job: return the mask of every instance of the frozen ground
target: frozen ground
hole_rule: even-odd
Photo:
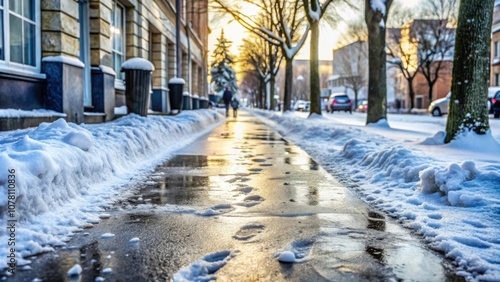
[[[433,118],[428,116],[390,115],[388,122],[368,127],[364,126],[365,115],[337,113],[307,119],[307,113],[276,113],[255,110],[254,112],[288,139],[299,145],[326,169],[356,191],[358,195],[372,206],[387,213],[421,234],[431,247],[442,251],[458,265],[462,275],[471,280],[500,281],[500,196],[500,120],[491,120],[492,129],[488,136],[465,138],[444,146],[440,131],[444,130],[446,118]],[[210,110],[185,112],[175,117],[153,116],[146,118],[131,115],[107,124],[78,126],[61,120],[32,129],[0,133],[0,167],[7,169],[0,172],[0,208],[2,212],[1,225],[6,226],[7,215],[13,213],[16,220],[16,256],[20,265],[30,262],[21,258],[29,255],[51,250],[52,246],[61,245],[83,228],[108,217],[103,211],[110,202],[132,195],[131,187],[159,163],[223,121],[222,115]],[[9,175],[15,175],[16,209],[12,212],[8,210],[7,191]],[[220,262],[203,257],[191,266],[212,268],[211,262]],[[7,267],[7,248],[0,248],[0,267]],[[188,210],[184,212],[203,215],[212,214],[218,209],[206,210]],[[298,258],[292,258],[286,249],[276,257],[289,260]],[[5,243],[9,234],[3,227],[0,231],[0,240]],[[188,268],[178,274],[185,278],[194,277]]]
[[[388,122],[381,122],[377,125],[365,126],[366,114],[355,113],[351,115],[347,113],[324,114],[307,118],[308,114],[292,112],[284,114],[258,110],[253,111],[288,139],[301,147],[332,174],[345,181],[346,185],[354,187],[358,195],[372,206],[400,220],[402,224],[417,231],[432,248],[442,251],[459,266],[460,274],[468,278],[486,281],[500,281],[500,120],[491,120],[492,129],[484,136],[464,136],[447,145],[443,145],[446,117],[436,118],[424,115],[389,115]]]
[[[71,238],[73,234],[109,216],[101,213],[108,204],[133,193],[131,186],[154,168],[156,165],[216,126],[223,121],[223,117],[215,111],[209,110],[183,112],[177,116],[151,116],[146,118],[135,115],[130,115],[109,123],[93,125],[76,125],[60,119],[52,123],[43,123],[37,128],[4,132],[0,133],[0,204],[1,218],[0,241],[6,244],[11,234],[15,234],[15,253],[19,267],[28,263],[23,257],[51,250],[53,246],[62,245]],[[7,255],[11,255],[11,250],[3,245],[0,249],[0,268],[7,268]],[[14,224],[14,230],[6,229],[8,218],[10,224]],[[13,199],[10,204],[7,197],[16,195]]]

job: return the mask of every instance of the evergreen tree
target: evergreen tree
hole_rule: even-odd
[[[214,90],[217,92],[223,91],[227,85],[233,93],[233,94],[237,92],[236,76],[234,71],[232,67],[234,60],[229,50],[232,42],[228,40],[224,37],[224,31],[223,29],[219,38],[215,49],[213,53],[213,61],[211,65],[211,73],[212,79],[211,81],[214,85]]]

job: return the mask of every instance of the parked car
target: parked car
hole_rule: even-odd
[[[434,116],[440,116],[444,114],[448,114],[450,97],[451,97],[451,92],[444,98],[438,99],[432,102],[429,107],[428,109],[428,113]],[[487,104],[488,112],[490,113],[494,113],[493,101],[496,97],[500,97],[500,87],[490,87],[488,91],[488,97]],[[499,98],[496,99],[497,102]]]
[[[450,93],[448,93],[446,97],[435,100],[429,105],[428,109],[428,113],[432,115],[433,116],[440,116],[448,113],[448,108],[451,95],[451,91]]]
[[[491,99],[491,107],[493,112],[494,118],[500,118],[500,91],[497,91],[493,97]]]
[[[309,111],[310,106],[310,102],[309,101],[299,100],[294,104],[293,110],[300,111]]]
[[[302,111],[309,111],[310,109],[310,101],[306,101],[303,105],[299,107],[299,110]]]
[[[365,100],[361,102],[357,109],[360,112],[367,112],[368,106],[368,102],[369,101]]]
[[[343,111],[348,112],[352,114],[352,102],[351,100],[346,94],[342,93],[335,93],[331,94],[326,104],[326,112]]]
[[[500,87],[496,86],[498,87],[489,87],[488,90],[488,113],[490,114],[494,114],[493,102],[493,98],[498,97],[498,93],[500,92]],[[495,99],[498,101],[498,98]]]

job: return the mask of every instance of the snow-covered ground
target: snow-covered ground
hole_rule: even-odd
[[[285,114],[259,110],[252,111],[286,138],[303,148],[328,171],[356,189],[356,193],[371,206],[387,213],[392,217],[399,219],[401,223],[419,233],[432,248],[442,251],[457,264],[460,274],[471,280],[500,281],[500,120],[490,120],[491,129],[486,136],[469,135],[447,144],[443,144],[446,117],[437,118],[424,115],[389,115],[387,122],[365,127],[366,114],[356,113],[337,113],[307,118],[308,113],[289,112]]]
[[[290,140],[303,148],[328,171],[355,189],[359,196],[371,205],[401,220],[402,224],[417,231],[434,248],[442,251],[457,263],[463,275],[471,280],[500,281],[500,120],[490,120],[492,128],[488,135],[480,137],[469,136],[445,146],[442,141],[446,117],[438,118],[422,115],[389,115],[388,122],[373,126],[364,126],[366,115],[339,113],[307,118],[307,113],[282,113],[254,110],[256,114]],[[130,115],[110,123],[94,125],[77,125],[60,120],[34,128],[0,133],[0,231],[0,242],[8,242],[7,216],[13,213],[15,220],[16,257],[20,265],[27,263],[22,257],[50,250],[70,239],[73,233],[110,215],[103,213],[105,207],[115,200],[132,195],[131,187],[159,163],[222,122],[224,116],[212,110],[186,111],[177,116],[151,116],[147,118]],[[9,180],[15,178],[16,210],[8,210]],[[9,250],[3,246],[0,250],[0,268],[6,267]],[[204,257],[193,265],[205,265]],[[192,276],[187,269],[180,274]]]
[[[129,196],[134,192],[130,188],[162,161],[224,121],[223,116],[212,110],[185,111],[176,116],[150,116],[146,118],[135,115],[129,115],[109,123],[92,125],[76,125],[60,119],[52,123],[44,123],[36,128],[4,132],[0,132],[0,242],[5,245],[0,246],[0,269],[7,267],[8,257],[12,247],[19,266],[29,262],[22,257],[52,250],[52,246],[62,245],[69,240],[73,233],[110,215],[103,214],[104,207],[113,201]],[[6,246],[9,238],[15,238],[14,245]]]

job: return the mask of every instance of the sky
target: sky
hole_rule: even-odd
[[[443,133],[447,117],[433,117],[426,115],[389,115],[388,120],[373,126],[365,126],[366,113],[337,113],[307,118],[308,113],[286,113],[252,110],[266,123],[276,130],[289,141],[299,146],[327,171],[349,187],[356,185],[355,193],[373,208],[394,217],[404,226],[423,236],[423,241],[434,249],[441,251],[456,264],[458,274],[471,280],[500,281],[500,221],[497,214],[500,207],[500,119],[490,119],[491,129],[486,136],[463,136],[448,145],[443,145]],[[18,258],[53,250],[53,246],[65,245],[74,234],[99,222],[105,215],[105,209],[114,202],[134,195],[134,182],[139,181],[159,164],[170,158],[178,151],[225,121],[223,115],[213,110],[182,111],[178,116],[156,116],[144,117],[130,115],[108,123],[88,125],[77,125],[61,119],[29,129],[0,132],[0,167],[16,169],[16,189],[17,205],[14,215],[16,219],[16,254]],[[0,210],[7,210],[7,180],[12,172],[0,169]],[[185,206],[165,206],[165,212],[191,211],[193,207]],[[0,248],[0,268],[6,266],[7,248]],[[7,242],[7,230],[3,227],[0,231],[0,241]],[[29,264],[29,259],[18,259],[19,266]],[[0,225],[5,226],[7,213],[3,213]]]

